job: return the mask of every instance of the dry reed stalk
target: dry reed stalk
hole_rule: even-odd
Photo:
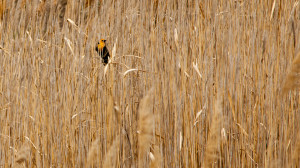
[[[36,10],[39,17],[40,16],[44,16],[42,15],[45,10],[46,1],[45,3],[45,1],[41,1],[38,6]]]
[[[138,140],[139,160],[139,167],[144,167],[145,155],[146,157],[149,150],[151,141],[153,137],[154,131],[154,117],[153,108],[154,98],[153,96],[154,92],[154,88],[151,88],[141,101],[139,107],[139,115],[138,128],[139,132],[138,136]]]
[[[110,124],[114,123],[114,122],[110,120],[114,114],[116,121],[118,121],[119,115],[118,117],[116,111],[115,113],[114,103],[115,97],[114,99],[115,79],[115,67],[110,65],[111,61],[115,55],[116,49],[116,42],[114,45],[111,59],[109,59],[109,61],[107,65],[105,66],[104,71],[104,77],[107,77],[107,93],[106,93],[108,98],[107,107],[107,120],[106,124],[107,128],[111,128]],[[114,125],[117,126],[119,126],[118,123]]]
[[[274,0],[273,3],[271,12],[270,17],[270,21],[271,21],[273,17],[274,11],[276,4],[276,0]]]
[[[92,4],[93,5],[95,1],[96,0],[85,0],[85,3],[84,8],[86,8],[82,11],[84,14],[84,19],[86,22],[87,18],[91,17]],[[92,23],[90,22],[89,22],[89,25]],[[88,26],[88,27],[92,27],[90,26]]]
[[[6,0],[1,0],[0,3],[0,21],[2,21],[5,9],[6,4]]]
[[[29,2],[25,3],[27,2],[23,1],[24,5],[21,6],[25,6],[26,4],[26,11],[25,24],[24,31],[26,31],[29,23],[31,18],[32,19],[33,19],[32,14],[32,10],[34,9],[33,5],[34,6],[33,2],[32,4],[29,4]]]
[[[206,147],[204,159],[204,167],[214,167],[214,163],[217,161],[219,156],[217,155],[220,153],[220,149],[221,131],[221,121],[223,120],[222,109],[221,100],[218,99],[216,103],[215,101],[215,106],[214,110],[210,127],[210,131],[208,137],[206,145]]]
[[[134,0],[103,2],[97,0],[86,10],[92,14],[85,23],[83,11],[86,0],[68,2],[65,18],[73,26],[69,27],[63,25],[63,36],[56,32],[60,31],[58,7],[52,0],[33,0],[41,3],[42,14],[35,17],[35,12],[21,6],[22,0],[7,0],[3,20],[0,27],[0,167],[10,167],[18,165],[14,156],[14,147],[22,147],[21,136],[36,137],[35,146],[40,150],[41,154],[30,144],[31,151],[28,165],[34,167],[84,167],[87,160],[97,162],[95,167],[103,167],[103,154],[108,153],[116,135],[112,136],[112,132],[123,128],[127,130],[127,137],[132,143],[131,150],[123,146],[125,139],[120,135],[120,150],[117,159],[120,167],[138,167],[139,156],[137,127],[139,115],[137,105],[140,101],[137,97],[142,89],[152,83],[154,88],[159,88],[155,93],[155,103],[154,114],[160,113],[162,123],[155,125],[156,138],[151,142],[160,147],[161,166],[170,167],[203,167],[204,160],[210,157],[207,147],[215,141],[212,160],[213,166],[228,167],[273,167],[299,167],[299,140],[298,136],[299,120],[298,110],[300,106],[298,94],[289,94],[289,99],[275,100],[277,83],[284,67],[291,59],[285,59],[284,54],[294,53],[292,58],[296,58],[295,48],[299,48],[297,41],[297,17],[299,6],[298,1],[223,1],[206,1],[191,3],[187,1],[153,1],[149,3]],[[225,141],[219,146],[213,135],[212,126],[213,113],[206,114],[212,111],[214,107],[198,112],[194,120],[194,111],[206,102],[214,102],[213,98],[219,91],[217,85],[226,88],[229,93],[223,106],[223,114],[232,117],[224,120],[230,122],[229,129],[220,128]],[[109,35],[111,40],[118,36],[119,40],[117,57],[119,62],[111,62],[104,77],[102,64],[97,61],[97,68],[91,67],[91,58],[96,55],[93,50],[95,37]],[[145,158],[141,158],[141,163],[148,167],[157,167],[157,155],[154,148],[147,151]],[[24,30],[24,20],[19,23],[18,18],[25,19],[25,10],[30,13],[27,37],[14,30]],[[77,58],[86,55],[79,65],[70,53],[69,47],[63,37],[67,37],[73,42],[72,47]],[[41,41],[47,11],[45,6],[49,3],[48,22],[45,27],[46,41]],[[89,140],[100,134],[99,147],[94,147]],[[289,23],[292,24],[292,32],[283,31],[288,27],[281,23]],[[153,73],[140,73],[130,68],[146,70]],[[93,83],[83,77],[88,74],[92,74]],[[89,157],[86,159],[86,148],[90,147]],[[116,115],[117,125],[113,118],[108,115]],[[28,36],[33,43],[28,45]],[[27,117],[35,117],[35,122]],[[84,38],[81,29],[86,31]],[[34,1],[27,0],[26,5]],[[18,166],[26,166],[24,162]],[[179,61],[182,68],[178,69]],[[74,113],[78,116],[73,120]],[[84,118],[83,113],[89,116]]]
[[[153,154],[151,151],[150,154],[149,153],[151,161],[150,167],[153,168],[158,168],[162,166],[160,166],[162,162],[162,158],[160,154],[160,150],[158,145],[155,145],[153,148]]]
[[[45,36],[46,32],[47,32],[48,24],[50,13],[51,6],[50,1],[46,1],[45,4],[46,2],[45,6],[44,21],[42,34]]]
[[[284,94],[289,91],[295,89],[300,88],[300,53],[299,51],[291,66],[291,70],[290,71],[287,75],[284,81],[283,87],[282,89],[282,93]]]
[[[90,7],[95,1],[96,0],[85,0],[85,8]]]
[[[271,145],[270,144],[274,143],[276,128],[273,126],[271,126],[270,129],[271,129],[270,131],[270,135],[267,143],[268,145],[265,153],[264,160],[264,167],[274,167],[276,162],[274,154],[275,152],[275,148]]]
[[[59,11],[59,24],[61,30],[62,28],[64,23],[64,19],[67,3],[69,1],[65,0],[60,0],[58,9]]]
[[[118,155],[120,143],[120,136],[116,136],[116,137],[113,142],[106,155],[104,160],[103,167],[108,168],[112,168],[117,167],[118,163]]]
[[[40,152],[36,150],[32,150],[35,151],[33,153],[33,157],[35,157],[36,162],[36,166],[39,167],[43,167],[42,160],[42,156]],[[41,143],[40,145],[40,138],[38,134],[36,134],[36,146],[40,147]]]
[[[113,47],[112,52],[111,58],[109,60],[108,64],[105,66],[104,71],[104,76],[105,76],[108,70],[110,64],[114,61],[116,54],[116,47],[118,39],[116,39],[116,40]],[[110,73],[113,74],[113,68]],[[111,81],[113,81],[113,78],[111,78]]]
[[[177,50],[179,47],[178,36],[178,32],[176,28],[174,30],[174,37],[175,43]]]
[[[300,159],[300,135],[298,132],[298,138],[297,136],[295,147],[293,151],[293,155],[292,156],[293,162],[290,162],[296,164],[294,165],[293,166],[298,167],[300,166],[300,161],[299,163]],[[289,167],[293,167],[291,166],[289,166]]]

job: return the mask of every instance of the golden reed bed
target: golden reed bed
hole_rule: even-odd
[[[181,1],[177,0],[155,1],[86,1],[0,0],[0,167],[300,167],[300,139],[299,52],[299,1],[256,0],[248,1]],[[105,67],[95,48],[101,38],[105,39],[111,58]]]

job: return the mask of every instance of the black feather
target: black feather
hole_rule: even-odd
[[[109,52],[106,46],[103,47],[102,50],[98,50],[100,49],[96,46],[96,51],[98,52],[99,56],[101,56],[102,59],[102,63],[105,65],[108,63],[110,56]]]

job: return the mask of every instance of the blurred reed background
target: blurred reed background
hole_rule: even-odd
[[[300,71],[299,36],[299,1],[255,0],[251,1],[233,0],[193,1],[185,0],[147,1],[129,0],[125,1],[63,0],[42,1],[36,0],[0,0],[0,9],[0,167],[300,167],[300,114],[299,75]],[[99,38],[105,38],[113,59],[107,67],[103,66],[95,48]]]

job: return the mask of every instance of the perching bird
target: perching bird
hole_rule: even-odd
[[[96,48],[96,50],[101,57],[102,59],[102,63],[105,65],[108,63],[110,56],[109,52],[106,46],[106,42],[105,44],[106,40],[104,39],[100,39],[100,40],[97,45]]]

